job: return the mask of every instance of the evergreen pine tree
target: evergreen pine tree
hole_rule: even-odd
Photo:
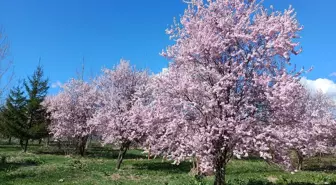
[[[26,91],[25,93],[20,86],[16,87],[11,90],[6,102],[5,106],[2,108],[0,116],[0,127],[7,136],[11,136],[20,139],[20,143],[26,153],[29,139],[41,139],[48,136],[47,125],[48,121],[47,118],[46,111],[41,104],[46,96],[48,89],[48,79],[43,77],[43,68],[39,65],[31,77],[28,77],[28,81],[24,81],[24,87]]]
[[[24,150],[26,153],[29,138],[30,138],[31,133],[30,128],[27,121],[27,103],[26,99],[24,95],[24,92],[20,86],[17,86],[11,90],[9,95],[6,101],[6,103],[1,112],[1,118],[2,126],[5,130],[8,135],[14,137],[19,138],[21,146]],[[24,146],[23,141],[26,141],[25,145]]]
[[[6,137],[10,140],[8,140],[8,144],[12,144],[11,143],[12,136],[6,122],[6,119],[4,119],[4,115],[5,105],[1,105],[0,110],[0,131],[1,137],[7,138]]]
[[[48,79],[44,77],[43,68],[39,65],[31,77],[28,77],[28,80],[24,82],[25,89],[27,94],[27,114],[28,124],[31,129],[30,128],[31,134],[30,135],[31,139],[41,139],[47,136],[48,136],[47,126],[46,111],[41,104],[46,96],[49,88],[48,83]]]

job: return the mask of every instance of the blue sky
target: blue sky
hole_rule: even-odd
[[[11,44],[11,52],[9,58],[13,60],[16,79],[23,78],[32,73],[41,58],[41,62],[51,83],[64,82],[70,78],[76,76],[76,70],[80,70],[83,58],[86,69],[86,75],[96,75],[103,66],[111,67],[117,63],[120,58],[128,59],[139,68],[148,68],[154,72],[158,72],[167,65],[167,61],[159,55],[159,52],[171,43],[164,31],[172,22],[174,16],[177,17],[182,14],[186,6],[181,0],[144,0],[140,1],[94,0],[57,0],[52,1],[38,0],[0,0],[0,24],[4,29]],[[304,52],[299,56],[292,57],[292,61],[299,67],[305,66],[307,68],[313,66],[314,70],[305,76],[314,83],[317,78],[329,79],[331,85],[335,85],[336,76],[330,76],[336,69],[335,45],[336,37],[336,14],[334,10],[336,6],[336,0],[321,0],[316,3],[312,1],[296,0],[265,0],[265,6],[274,5],[275,9],[282,10],[292,4],[297,12],[297,18],[304,27],[300,41]],[[52,88],[51,93],[56,91]]]

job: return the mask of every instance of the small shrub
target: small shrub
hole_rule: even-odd
[[[76,159],[76,160],[71,161],[69,165],[72,169],[76,169],[85,171],[86,169],[87,171],[87,166],[88,168],[87,164],[80,160]]]

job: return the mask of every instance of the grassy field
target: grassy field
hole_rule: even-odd
[[[195,178],[190,172],[192,164],[185,162],[178,166],[173,165],[169,162],[161,159],[153,159],[149,160],[138,150],[133,150],[129,151],[123,164],[121,170],[116,170],[115,167],[117,152],[107,148],[95,147],[90,148],[87,157],[71,156],[67,156],[59,154],[53,148],[36,145],[30,147],[28,153],[22,153],[18,145],[0,145],[0,185],[46,185],[53,184],[104,185],[139,185],[143,184],[154,185],[195,185],[212,184],[213,177],[208,177],[200,181]],[[292,184],[334,184],[336,181],[336,172],[333,171],[334,165],[336,166],[336,159],[324,157],[321,161],[315,158],[305,162],[305,167],[306,171],[299,172],[292,174],[270,165],[260,160],[232,160],[227,170],[227,182],[230,184]]]

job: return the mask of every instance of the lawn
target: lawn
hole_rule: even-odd
[[[22,153],[18,145],[0,145],[0,185],[43,185],[56,184],[105,185],[139,185],[143,184],[154,185],[195,185],[212,184],[213,177],[208,177],[198,181],[190,172],[192,164],[187,162],[180,164],[179,166],[173,165],[168,161],[163,161],[161,158],[148,160],[144,154],[139,150],[130,150],[127,155],[121,170],[115,170],[117,151],[111,150],[110,147],[90,147],[87,157],[72,156],[59,154],[55,148],[36,144],[29,147],[29,153]],[[332,171],[335,164],[336,167],[336,159],[329,157],[325,157],[321,159],[314,158],[304,162],[306,171],[294,173],[286,172],[275,166],[270,165],[258,159],[240,160],[232,160],[229,165],[227,171],[227,182],[230,184],[322,184],[333,184],[336,180],[336,173]]]

